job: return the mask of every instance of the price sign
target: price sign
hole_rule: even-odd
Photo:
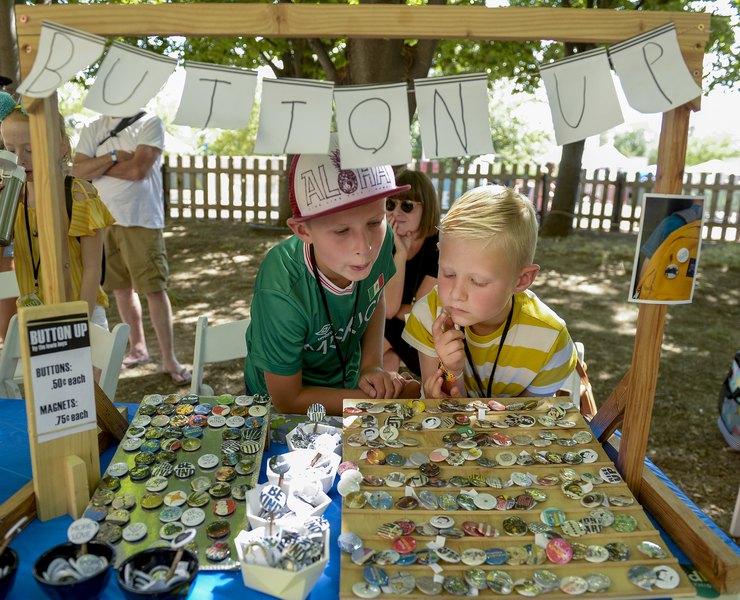
[[[86,314],[52,318],[29,322],[27,328],[31,369],[31,379],[35,409],[36,432],[39,442],[44,442],[67,435],[97,428],[95,406],[94,387],[90,347],[89,326]]]

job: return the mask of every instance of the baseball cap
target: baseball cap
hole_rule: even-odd
[[[290,199],[293,217],[298,223],[358,206],[411,189],[409,185],[396,186],[394,171],[390,165],[342,170],[336,134],[332,134],[328,154],[301,154],[294,157],[290,171]]]

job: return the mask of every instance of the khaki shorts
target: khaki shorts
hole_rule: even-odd
[[[109,291],[117,289],[133,288],[142,295],[167,289],[168,270],[167,257],[162,230],[139,227],[126,227],[113,225],[107,228],[104,241],[105,249],[105,273],[104,290]]]

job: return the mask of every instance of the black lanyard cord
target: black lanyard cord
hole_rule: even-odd
[[[316,282],[319,288],[321,298],[331,330],[335,348],[342,370],[342,384],[345,388],[347,384],[347,372],[346,374],[347,361],[340,347],[340,341],[337,337],[325,292],[323,284],[321,282],[314,250],[313,245],[309,245],[309,249],[312,268]],[[351,327],[357,312],[359,297],[359,282],[355,282],[355,288],[354,293],[355,297],[353,310],[349,324],[350,330],[349,334],[350,342],[347,346],[348,353],[351,342]]]
[[[38,261],[35,262],[32,242],[32,238],[29,220],[28,203],[28,196],[27,185],[24,188],[24,207],[25,225],[27,233],[29,250],[30,254],[32,267],[35,291],[38,291],[38,277],[40,269],[40,254]]]
[[[506,320],[506,323],[500,339],[496,356],[489,378],[486,395],[483,395],[483,385],[479,374],[472,357],[466,338],[463,340],[466,358],[471,367],[472,373],[482,398],[491,398],[492,387],[497,366],[502,349],[512,321],[516,297],[512,296],[512,304]]]

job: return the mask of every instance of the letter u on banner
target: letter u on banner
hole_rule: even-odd
[[[180,103],[174,122],[175,124],[201,128],[222,128],[239,130],[246,127],[250,118],[257,84],[257,71],[200,62],[186,62],[184,66],[186,71],[186,79]]]
[[[470,75],[414,79],[420,128],[424,154],[428,158],[435,158],[466,155],[488,154],[493,151],[488,108],[487,76],[484,72]]]
[[[668,111],[694,99],[701,94],[701,90],[692,77],[682,57],[674,23],[670,23],[609,47],[608,52],[629,104],[636,110],[643,113],[655,113]]]
[[[540,73],[545,85],[553,121],[556,140],[557,144],[562,145],[581,140],[616,126],[624,121],[612,78],[606,50],[601,47],[563,59],[540,67]]]
[[[255,154],[283,154],[287,153],[326,154],[329,148],[334,84],[330,82],[299,79],[271,79],[263,78],[259,127],[255,147]]]
[[[117,117],[131,116],[140,110],[158,93],[176,67],[176,59],[163,56],[118,42],[114,42],[99,69],[94,83],[85,101],[85,107],[105,115]]]
[[[391,84],[346,86],[335,88],[334,94],[341,163],[343,169],[402,164],[408,163],[411,159],[407,88],[405,82]]]
[[[27,77],[18,87],[18,93],[33,98],[46,98],[77,73],[95,61],[103,51],[105,46],[105,39],[101,37],[51,22],[43,22],[41,31],[38,54],[31,71]]]

